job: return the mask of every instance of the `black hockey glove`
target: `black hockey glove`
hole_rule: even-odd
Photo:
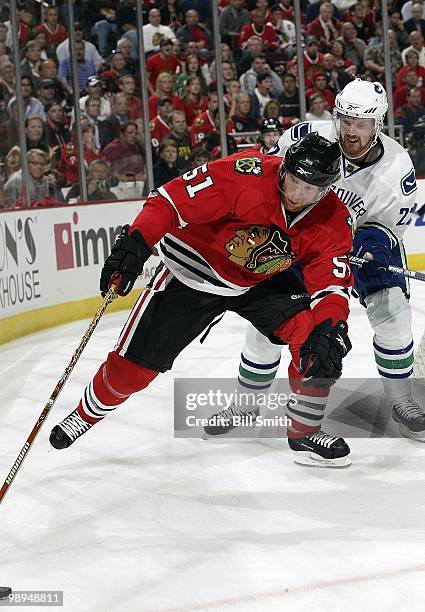
[[[352,345],[347,335],[347,323],[341,320],[333,327],[330,318],[315,326],[300,350],[300,372],[304,374],[303,380],[304,384],[313,385],[324,388],[331,387],[334,383],[342,374],[342,360],[351,349]]]
[[[141,273],[143,269],[144,264],[152,253],[151,249],[144,239],[141,233],[136,230],[132,232],[131,237],[128,233],[129,225],[124,225],[120,234],[116,239],[110,254],[106,260],[101,272],[100,283],[100,291],[103,298],[108,291],[112,283],[116,284],[118,295],[123,296],[127,295],[133,287],[136,280]]]

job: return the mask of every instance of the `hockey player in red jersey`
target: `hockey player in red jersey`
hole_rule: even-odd
[[[146,291],[140,295],[120,335],[116,345],[87,387],[78,407],[51,431],[50,442],[56,448],[66,448],[135,392],[145,388],[159,373],[169,369],[180,352],[221,314],[230,309],[249,321],[268,338],[289,345],[292,357],[288,375],[299,396],[326,397],[330,385],[341,375],[343,358],[351,347],[347,334],[348,299],[352,281],[348,258],[352,242],[350,217],[346,208],[330,188],[339,173],[340,147],[313,132],[289,149],[284,160],[254,151],[239,153],[196,168],[169,182],[150,195],[132,225],[124,227],[103,267],[100,284],[103,296],[113,280],[119,295],[128,295],[157,242],[163,261]],[[339,438],[327,450],[324,460],[346,463],[350,448]],[[300,425],[296,452],[304,453],[306,436],[312,432]],[[303,272],[305,287],[290,268],[297,261]],[[310,309],[310,295],[316,296],[314,306]]]

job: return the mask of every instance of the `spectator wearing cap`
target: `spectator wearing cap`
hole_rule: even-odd
[[[149,125],[151,142],[153,149],[157,150],[162,139],[166,137],[170,133],[171,129],[169,122],[170,115],[173,110],[173,105],[171,97],[161,97],[158,102],[158,114],[151,120]]]
[[[59,12],[57,6],[49,6],[44,9],[44,22],[34,29],[44,32],[46,36],[48,48],[49,48],[50,52],[54,52],[60,43],[61,43],[68,38],[68,34],[66,28],[59,23]]]
[[[44,107],[49,103],[56,99],[56,92],[55,81],[52,79],[44,79],[39,81],[38,86],[37,93],[37,97]]]
[[[102,121],[109,117],[111,113],[111,106],[110,102],[104,95],[105,89],[103,81],[99,76],[95,75],[91,75],[87,80],[85,91],[88,93],[79,99],[80,110],[84,113],[86,102],[89,96],[95,96],[100,98],[100,109],[99,120]]]
[[[119,90],[119,80],[121,76],[126,73],[125,62],[123,54],[118,50],[113,50],[111,57],[111,64],[109,70],[100,73],[100,76],[103,80],[105,84],[105,89],[110,93],[117,93]]]
[[[272,78],[272,84],[271,93],[277,97],[282,93],[283,89],[282,82],[280,78],[270,67],[267,61],[266,55],[262,53],[258,53],[252,55],[251,66],[249,70],[248,70],[240,76],[239,80],[241,87],[241,91],[248,93],[249,95],[253,95],[257,82],[257,75],[266,71],[270,73]]]
[[[306,82],[311,81],[312,76],[314,71],[315,71],[323,67],[323,53],[319,51],[319,44],[317,38],[314,36],[308,36],[306,40],[306,47],[303,53],[303,57],[305,78]]]
[[[173,41],[170,39],[162,39],[160,42],[160,50],[149,57],[146,64],[147,78],[148,76],[147,85],[150,96],[155,95],[155,91],[156,81],[159,75],[163,72],[168,72],[169,74],[178,76],[181,72],[181,66],[180,62],[177,58],[174,48]]]
[[[319,49],[323,52],[328,51],[333,41],[337,39],[340,35],[341,25],[338,19],[333,16],[334,8],[330,2],[323,2],[320,6],[318,17],[308,24],[307,29],[307,35],[316,37],[318,39]]]
[[[66,96],[65,92],[69,90],[69,86],[66,82],[62,82],[58,77],[58,67],[56,62],[53,58],[49,58],[42,61],[40,65],[39,72],[39,82],[43,80],[53,80],[55,85],[55,99],[62,101]]]
[[[274,28],[271,24],[266,24],[264,13],[258,9],[254,9],[251,13],[251,18],[252,22],[244,26],[241,31],[238,44],[241,49],[245,49],[247,45],[247,41],[253,36],[259,36],[263,41],[264,51],[269,52],[273,52],[278,48],[279,44]]]
[[[344,45],[344,57],[350,60],[356,67],[358,72],[362,72],[364,56],[367,46],[364,41],[357,37],[357,32],[353,23],[349,22],[344,22],[341,26],[341,36],[337,39]]]
[[[335,103],[335,96],[329,88],[325,72],[320,71],[314,74],[312,78],[313,83],[313,87],[307,89],[306,94],[308,101],[312,95],[316,93],[320,94],[325,101],[325,110],[332,111]]]
[[[77,43],[84,42],[84,61],[93,62],[94,68],[90,74],[95,74],[103,66],[104,62],[102,57],[94,44],[83,39],[84,33],[84,28],[82,24],[77,21],[74,25],[75,39]],[[59,44],[56,50],[56,56],[60,66],[66,60],[70,61],[69,38],[68,38]]]
[[[63,108],[61,104],[55,101],[45,104],[47,141],[49,147],[53,149],[54,152],[63,145],[70,141],[71,137],[70,133],[66,126],[66,120]]]
[[[262,72],[257,75],[257,84],[252,97],[251,95],[251,111],[257,122],[263,118],[264,114],[264,109],[267,103],[275,97],[270,92],[272,85],[272,80],[270,72]]]
[[[173,30],[168,26],[161,24],[161,14],[159,8],[151,8],[148,13],[148,23],[144,25],[142,29],[143,33],[144,46],[144,50],[146,54],[159,51],[159,44],[162,39],[174,40],[175,36]]]
[[[166,72],[162,72],[158,77],[156,82],[155,95],[149,97],[149,116],[151,120],[157,113],[159,99],[166,96],[172,100],[173,108],[176,110],[180,110],[185,111],[184,101],[177,95],[173,93],[174,80],[172,75]]]
[[[77,70],[77,79],[80,90],[81,90],[85,87],[88,77],[95,74],[96,70],[92,60],[90,59],[85,59],[85,41],[80,41],[75,43],[75,55]],[[72,68],[70,58],[65,58],[59,65],[59,69],[58,73],[60,78],[64,79],[70,89],[72,86]]]
[[[112,141],[104,148],[103,153],[104,157],[111,163],[111,172],[118,177],[120,181],[127,181],[131,180],[142,181],[145,177],[145,165],[139,140],[139,136],[137,123],[130,121],[120,127],[120,136]]]
[[[222,10],[219,16],[219,23],[220,37],[223,42],[227,42],[235,50],[238,46],[239,36],[242,28],[250,23],[250,17],[248,12],[244,5],[244,0],[229,0],[229,4],[224,8]]]

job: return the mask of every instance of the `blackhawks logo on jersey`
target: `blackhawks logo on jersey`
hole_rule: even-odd
[[[257,157],[247,157],[245,158],[240,158],[235,160],[234,164],[234,168],[235,172],[241,174],[246,175],[250,175],[261,176],[263,173],[262,166],[261,168],[262,159]]]
[[[297,255],[292,251],[289,237],[279,227],[268,227],[253,225],[245,229],[237,230],[234,236],[224,245],[229,254],[230,261],[247,269],[252,272],[262,274],[274,274],[282,271],[290,267]]]

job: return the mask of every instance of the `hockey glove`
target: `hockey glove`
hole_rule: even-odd
[[[364,241],[360,246],[356,254],[359,257],[364,257],[368,253],[372,255],[372,259],[363,264],[356,273],[358,277],[366,286],[369,291],[378,291],[389,286],[392,274],[388,269],[391,257],[391,251],[387,246],[380,244],[373,243],[372,241]]]
[[[123,296],[127,295],[133,287],[136,280],[141,273],[143,269],[144,264],[152,253],[151,249],[144,239],[141,233],[137,230],[133,231],[130,237],[129,232],[129,225],[124,225],[120,234],[116,239],[110,254],[106,260],[101,272],[100,283],[100,291],[103,298],[108,291],[112,282],[117,286],[116,290],[119,296]]]
[[[342,360],[351,349],[352,345],[347,335],[347,323],[341,320],[333,327],[330,318],[316,325],[300,349],[300,372],[304,374],[303,381],[305,385],[313,385],[324,388],[331,387],[334,383],[342,374]]]

